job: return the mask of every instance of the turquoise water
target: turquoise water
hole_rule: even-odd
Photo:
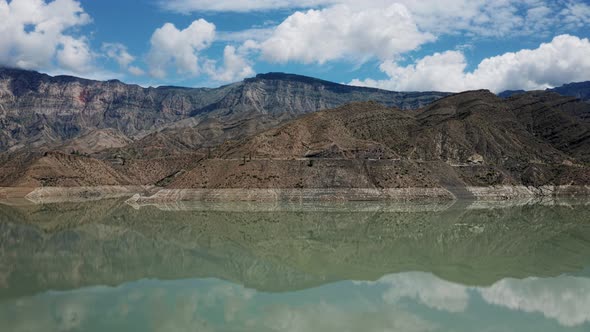
[[[29,205],[18,202],[0,206],[0,331],[445,331],[590,331],[590,206],[583,202],[552,204],[432,204],[410,205],[361,204],[293,205],[237,204],[183,204],[132,208],[122,202],[109,200],[87,203]]]

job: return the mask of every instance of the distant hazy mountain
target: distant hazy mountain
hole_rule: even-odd
[[[586,101],[590,101],[590,80],[585,82],[573,83],[566,84],[560,87],[555,88],[550,90],[565,96],[572,96],[580,99]]]
[[[504,98],[508,98],[514,95],[521,94],[527,92],[524,90],[507,90],[497,94],[498,97]]]
[[[590,80],[585,82],[573,83],[566,84],[552,89],[548,89],[545,91],[550,91],[558,93],[564,96],[570,96],[575,97],[584,101],[590,101]],[[521,94],[527,91],[524,90],[507,90],[497,94],[500,98],[507,98],[517,94]]]

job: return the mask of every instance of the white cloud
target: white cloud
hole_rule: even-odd
[[[50,2],[42,0],[14,0],[9,3],[4,0],[0,0],[0,61],[1,65],[12,66],[27,69],[46,69],[57,66],[70,71],[81,73],[91,71],[93,55],[85,37],[76,37],[70,33],[71,29],[85,25],[91,21],[90,17],[85,13],[78,1],[70,0],[57,0]]]
[[[144,70],[136,66],[130,66],[129,65],[128,70],[132,75],[138,76],[141,76],[145,74]]]
[[[362,10],[356,10],[349,6],[341,5],[319,10],[310,10],[306,12],[296,12],[279,25],[270,38],[260,44],[262,55],[265,59],[277,62],[299,61],[305,63],[311,63],[316,62],[321,64],[327,61],[351,57],[356,60],[368,59],[374,56],[384,59],[415,49],[424,43],[434,40],[433,35],[419,31],[406,7],[397,3],[384,8],[373,8]]]
[[[246,30],[220,33],[220,40],[238,42],[255,41],[264,60],[281,63],[292,62],[324,64],[329,61],[342,60],[361,63],[375,57],[385,60],[397,60],[400,55],[415,50],[424,44],[435,40],[437,35],[462,34],[468,37],[466,41],[470,45],[470,40],[479,36],[501,38],[527,35],[548,36],[557,25],[570,25],[583,26],[590,22],[590,7],[584,3],[547,0],[503,0],[499,1],[481,0],[451,0],[447,1],[429,0],[420,1],[408,0],[398,0],[394,3],[386,0],[370,0],[362,2],[347,0],[312,0],[303,2],[286,0],[237,1],[231,0],[208,1],[175,0],[166,2],[165,8],[186,12],[203,10],[208,11],[237,11],[270,10],[285,8],[320,8],[295,12],[275,27],[254,28]]]
[[[269,307],[265,310],[265,314],[261,318],[262,326],[256,326],[251,330],[264,331],[281,331],[292,332],[315,331],[363,331],[367,332],[388,331],[423,332],[440,330],[436,325],[415,314],[400,308],[375,308],[375,304],[367,301],[358,307],[350,308],[350,304],[346,301],[363,300],[365,299],[358,299],[351,293],[349,298],[344,298],[339,302],[328,302],[324,301],[308,303],[304,305],[292,305],[280,303]]]
[[[408,273],[389,275],[381,278],[375,283],[388,285],[389,289],[384,292],[382,296],[385,302],[394,304],[405,298],[410,298],[418,301],[429,307],[436,309],[455,313],[465,311],[467,307],[469,299],[469,295],[466,287],[440,279],[429,273],[415,272],[408,272]]]
[[[590,25],[590,5],[586,3],[570,2],[566,6],[559,15],[563,17],[563,21],[567,24],[569,29],[581,28],[585,26]]]
[[[135,57],[130,54],[125,46],[119,43],[103,43],[102,47],[102,51],[105,52],[106,56],[114,60],[123,68],[128,67],[134,60],[135,62]]]
[[[587,80],[590,74],[590,40],[568,35],[562,35],[554,38],[551,42],[542,44],[537,49],[529,50],[522,50],[488,58],[481,61],[475,70],[471,72],[466,72],[467,63],[463,54],[458,51],[449,51],[425,57],[408,66],[400,66],[391,60],[383,62],[379,68],[390,77],[385,80],[352,80],[351,85],[368,86],[400,91],[423,90],[460,91],[483,88],[498,92],[509,89],[542,89],[559,85],[565,82]]]
[[[245,56],[247,51],[239,51],[237,52],[235,47],[229,45],[224,48],[223,63],[221,68],[216,68],[216,64],[214,61],[210,61],[205,67],[205,71],[213,80],[221,82],[232,82],[240,80],[246,77],[254,76],[255,72],[250,63]]]
[[[215,38],[215,25],[203,19],[198,19],[185,29],[181,30],[177,29],[172,23],[166,23],[160,28],[156,29],[151,38],[151,47],[147,59],[151,75],[160,78],[165,77],[168,68],[173,66],[179,74],[187,74],[195,76],[200,73],[199,58],[199,52],[209,47]]]
[[[293,8],[308,8],[340,2],[336,0],[251,0],[247,1],[243,0],[161,0],[159,5],[168,10],[184,13],[202,11],[226,11],[243,12],[278,9]]]
[[[113,60],[119,64],[120,68],[127,71],[133,75],[138,76],[144,75],[145,73],[142,69],[136,66],[130,65],[137,59],[129,53],[126,46],[122,44],[118,43],[103,43],[102,48],[101,48],[107,58],[109,58]]]
[[[590,322],[590,279],[581,277],[565,276],[549,278],[503,279],[488,287],[470,287],[449,282],[438,278],[432,274],[416,272],[403,273],[385,276],[375,282],[364,282],[370,285],[377,284],[387,285],[388,289],[383,294],[383,299],[388,303],[394,304],[404,298],[411,298],[429,307],[453,313],[460,313],[467,309],[470,297],[470,292],[476,292],[480,294],[484,301],[490,304],[503,307],[513,311],[520,311],[530,313],[541,313],[547,318],[556,320],[561,325],[571,327],[578,326]]]
[[[344,4],[353,7],[357,10],[378,9],[386,8],[393,3],[398,3],[406,6],[417,24],[423,30],[437,34],[457,33],[464,32],[481,36],[495,36],[500,37],[518,34],[544,33],[564,23],[571,22],[570,27],[575,26],[579,27],[589,24],[588,4],[580,0],[561,1],[557,0],[435,0],[397,0],[393,2],[389,0],[366,0],[361,2],[354,0],[253,0],[249,1],[237,0],[167,0],[160,2],[161,6],[166,9],[183,13],[204,11],[225,12],[241,12],[286,9],[315,9]]]
[[[540,312],[546,317],[555,319],[561,324],[567,326],[577,326],[590,321],[590,280],[586,278],[569,277],[563,276],[559,278],[550,278],[546,279],[530,278],[523,280],[507,279],[500,281],[489,288],[479,290],[485,301],[492,304],[526,312]]]
[[[85,39],[86,38],[74,38],[70,36],[63,36],[61,39],[61,46],[56,55],[57,61],[61,68],[81,73],[88,72],[92,69],[91,63],[93,58],[93,55]]]
[[[271,37],[274,31],[274,27],[270,28],[269,27],[265,28],[255,28],[238,31],[219,31],[216,37],[216,41],[237,42],[255,41],[260,42],[265,40]]]

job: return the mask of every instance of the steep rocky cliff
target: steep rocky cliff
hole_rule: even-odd
[[[135,85],[128,85],[116,80],[101,82],[66,76],[53,77],[35,72],[14,69],[0,68],[0,152],[28,145],[27,148],[58,144],[85,135],[92,135],[92,131],[109,128],[115,130],[130,138],[136,139],[164,128],[194,128],[194,132],[202,138],[194,143],[200,145],[208,141],[221,142],[226,139],[225,128],[241,128],[230,132],[231,137],[254,133],[258,129],[264,129],[302,114],[339,106],[352,101],[375,100],[383,104],[406,108],[417,108],[448,94],[435,92],[417,93],[402,93],[373,89],[346,86],[301,76],[275,73],[262,75],[236,83],[214,89],[170,87],[145,88]],[[250,123],[245,126],[238,126],[244,122]]]

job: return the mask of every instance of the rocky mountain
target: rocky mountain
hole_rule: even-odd
[[[74,154],[66,154],[59,152],[46,152],[44,153],[33,153],[13,154],[4,163],[0,162],[0,183],[5,187],[42,187],[46,186],[61,187],[91,186],[100,185],[130,185],[134,182],[122,173],[113,169],[110,163],[87,157]]]
[[[586,185],[590,183],[590,105],[573,97],[566,97],[550,92],[530,92],[503,99],[485,90],[460,93],[443,98],[421,109],[409,111],[372,102],[356,102],[334,109],[315,112],[239,140],[225,142],[207,149],[184,145],[160,132],[149,135],[132,143],[124,149],[137,148],[136,156],[112,153],[121,149],[105,150],[104,154],[89,156],[73,152],[16,152],[0,155],[0,186],[29,186],[155,185],[172,189],[191,188],[435,188],[457,188],[500,185],[522,185],[538,187],[545,185]],[[166,153],[172,150],[177,154],[161,157],[158,152]],[[141,154],[148,150],[153,152],[152,156]]]
[[[554,88],[545,90],[548,92],[554,92],[559,94],[563,96],[569,96],[577,98],[583,101],[590,102],[590,80],[585,82],[581,82],[565,84],[559,87]],[[498,97],[507,98],[517,94],[521,94],[527,91],[524,90],[508,90],[498,93]]]
[[[549,90],[558,93],[565,96],[572,96],[580,99],[586,101],[590,101],[590,80],[585,82],[573,83],[566,84],[560,87],[555,88]]]
[[[501,185],[518,185],[537,186],[555,184],[590,184],[589,156],[590,146],[590,128],[587,117],[590,112],[590,105],[573,98],[550,93],[526,93],[504,100],[486,90],[461,93],[443,98],[422,109],[410,112],[369,102],[350,104],[336,109],[318,112],[307,115],[234,144],[227,143],[216,149],[215,157],[202,159],[195,168],[179,177],[169,185],[173,188],[366,188],[453,187]]]
[[[86,140],[90,137],[106,139],[93,142],[93,153],[109,147],[116,148],[128,140],[135,140],[167,128],[162,134],[172,140],[191,146],[214,145],[229,138],[241,138],[306,113],[340,106],[352,101],[374,100],[384,104],[405,109],[421,107],[447,94],[437,92],[405,93],[347,86],[306,77],[278,73],[264,74],[236,83],[212,89],[171,87],[143,88],[137,85],[128,85],[116,80],[106,81],[95,81],[66,76],[53,77],[35,72],[15,69],[0,68],[0,152],[25,147],[29,149],[58,146],[64,144],[68,146],[82,144],[75,139]],[[191,140],[185,141],[186,135],[176,132],[180,128],[191,131]]]
[[[436,92],[404,93],[353,87],[295,75],[270,73],[215,89],[193,89],[172,87],[144,88],[115,81],[99,82],[61,76],[53,77],[28,71],[0,69],[0,145],[8,152],[0,153],[0,187],[127,185],[152,185],[174,189],[187,188],[341,188],[458,188],[503,185],[511,186],[590,185],[590,103],[550,91],[526,92],[502,99],[486,90],[472,91],[451,95]]]
[[[498,96],[499,97],[504,98],[508,98],[514,95],[521,94],[527,92],[524,90],[507,90],[497,94]]]

